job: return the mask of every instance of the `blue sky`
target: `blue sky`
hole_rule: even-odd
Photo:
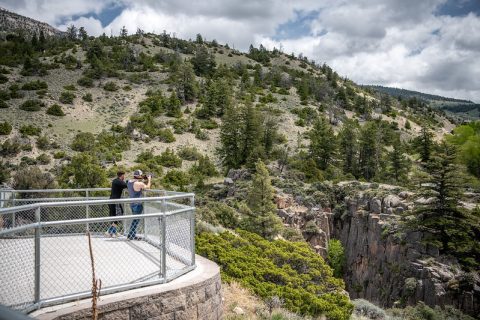
[[[245,51],[250,44],[281,48],[286,52],[300,53],[320,63],[326,62],[342,75],[362,84],[379,84],[480,101],[480,58],[480,0],[338,0],[244,0],[240,2],[232,0],[71,0],[67,1],[49,0],[0,0],[0,6],[19,13],[48,23],[60,29],[65,29],[70,23],[85,27],[90,34],[117,34],[123,25],[131,32],[135,32],[138,27],[146,31],[159,33],[165,30],[183,38],[193,38],[199,32],[207,39],[214,39]]]

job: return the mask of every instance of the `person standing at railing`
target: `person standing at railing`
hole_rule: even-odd
[[[110,199],[120,199],[122,195],[124,189],[128,189],[127,184],[125,181],[125,171],[118,171],[116,178],[112,180],[111,188],[111,192]],[[123,206],[120,204],[109,204],[109,215],[114,216],[123,215],[124,213]],[[117,235],[117,221],[113,221],[106,234],[112,237]]]
[[[130,198],[143,198],[143,191],[151,188],[151,175],[147,176],[148,177],[144,176],[141,170],[135,170],[133,176],[134,174],[134,179],[128,181],[127,185]],[[131,224],[129,231],[127,235],[127,239],[132,240],[137,240],[141,239],[136,235],[136,230],[140,219],[134,219]],[[130,205],[133,215],[138,215],[143,213],[143,202],[138,202],[136,203],[131,203]],[[147,179],[147,184],[144,183],[145,178]]]

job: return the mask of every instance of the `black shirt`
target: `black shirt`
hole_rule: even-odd
[[[112,182],[111,188],[111,192],[110,199],[120,199],[122,195],[123,190],[127,188],[127,183],[118,178],[115,178]]]

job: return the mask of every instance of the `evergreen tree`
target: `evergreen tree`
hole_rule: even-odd
[[[192,65],[188,62],[186,62],[181,64],[177,70],[174,75],[174,81],[176,88],[177,93],[182,102],[192,102],[197,97],[198,91],[198,83],[197,83]]]
[[[126,38],[128,35],[128,31],[125,26],[123,26],[120,31],[120,37],[122,38]]]
[[[478,266],[480,257],[480,251],[478,247],[479,235],[479,219],[459,206],[463,188],[462,170],[456,164],[456,148],[443,141],[437,152],[432,155],[430,160],[426,166],[427,177],[422,184],[421,196],[425,198],[433,198],[435,201],[430,201],[426,204],[418,206],[414,212],[416,218],[408,223],[409,227],[423,232],[425,241],[438,247],[441,252],[455,255],[465,266],[470,267]]]
[[[216,65],[215,59],[213,55],[208,50],[204,45],[197,47],[194,57],[191,58],[190,62],[192,63],[194,71],[199,76],[208,76],[213,75]]]
[[[370,180],[378,173],[380,166],[381,157],[381,153],[382,147],[381,148],[379,137],[378,139],[379,131],[377,125],[373,122],[368,122],[360,129],[359,148],[359,169],[361,174],[365,179]]]
[[[358,172],[357,164],[358,164],[358,125],[351,120],[347,120],[339,134],[340,157],[342,161],[343,168],[343,172],[347,175],[349,173],[357,177]]]
[[[337,144],[335,135],[331,126],[326,119],[322,117],[318,117],[315,121],[312,128],[309,133],[310,144],[309,149],[310,154],[313,158],[320,169],[324,170],[332,163],[335,158]]]
[[[423,162],[427,162],[430,160],[430,156],[432,152],[433,146],[433,135],[428,129],[426,126],[422,126],[421,132],[419,138],[419,144],[421,160]]]
[[[207,119],[213,116],[222,116],[226,108],[228,108],[231,102],[231,89],[226,81],[220,79],[216,79],[208,82],[205,97],[205,102],[202,108],[198,113],[198,117]]]
[[[242,133],[239,138],[241,139],[242,143],[242,163],[247,163],[247,166],[252,167],[258,158],[256,159],[252,158],[252,154],[262,155],[264,151],[260,150],[261,134],[262,132],[260,114],[256,109],[251,102],[247,102],[245,106],[241,108],[242,129]]]
[[[166,104],[166,115],[170,117],[175,117],[180,118],[182,115],[180,105],[181,107],[181,102],[178,97],[176,92],[172,91],[172,92]]]
[[[77,31],[78,31],[76,27],[72,24],[71,25],[67,27],[67,32],[66,30],[67,36],[67,38],[72,41],[75,41],[77,38]]]
[[[408,172],[408,161],[404,154],[404,149],[399,138],[393,144],[393,150],[389,154],[388,159],[389,157],[389,174],[394,180],[397,183],[405,179]]]
[[[202,37],[200,33],[199,32],[196,36],[196,43],[200,45],[202,45],[204,42]]]
[[[242,153],[243,149],[241,137],[242,133],[242,126],[239,108],[235,106],[230,106],[226,111],[222,119],[222,124],[220,130],[220,146],[217,151],[223,166],[227,171],[232,168],[238,168],[242,163]]]
[[[282,227],[280,218],[275,213],[276,209],[273,200],[273,194],[274,190],[271,184],[268,170],[264,163],[260,160],[255,163],[255,173],[252,180],[252,184],[247,195],[247,204],[250,210],[250,211],[245,220],[245,226],[247,230],[254,232],[268,239],[271,239],[279,233]]]
[[[88,35],[84,27],[80,27],[78,31],[78,37],[83,41],[89,40],[88,39]]]

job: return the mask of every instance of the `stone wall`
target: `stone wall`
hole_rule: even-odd
[[[98,305],[99,319],[108,320],[134,320],[138,319],[165,320],[213,320],[222,319],[221,279],[218,266],[214,263],[197,255],[197,268],[183,276],[166,284],[137,289],[105,296],[100,299]],[[87,299],[72,307],[71,304],[55,307],[53,311],[48,308],[35,312],[33,316],[39,319],[64,320],[91,319],[91,302]]]

